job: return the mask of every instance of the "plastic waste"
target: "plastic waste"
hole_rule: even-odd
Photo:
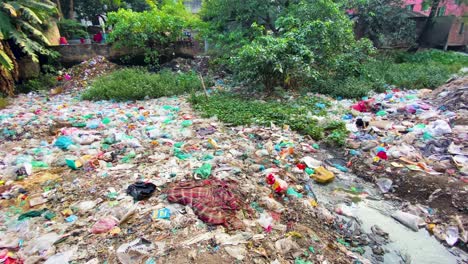
[[[282,193],[286,191],[288,187],[288,184],[283,180],[276,176],[272,174],[269,174],[266,178],[266,180],[267,184],[271,185],[273,190],[278,193]]]
[[[75,252],[75,250],[73,249],[60,253],[56,254],[48,258],[44,263],[45,264],[58,264],[69,263],[70,260]]]
[[[246,247],[242,245],[239,245],[235,246],[228,246],[223,249],[232,257],[239,261],[242,261],[247,253]]]
[[[294,188],[290,187],[289,186],[286,192],[287,195],[290,196],[297,198],[302,198],[303,196],[302,194],[297,192]]]
[[[160,219],[170,219],[171,215],[171,213],[170,209],[166,208],[162,208],[158,210],[157,214],[157,218]]]
[[[147,240],[143,238],[139,238],[129,243],[122,244],[117,250],[117,257],[121,264],[129,264],[140,263],[149,256],[154,247],[151,241]]]
[[[28,255],[32,255],[37,252],[41,252],[49,249],[60,237],[57,233],[55,233],[51,232],[40,236],[33,239],[27,243],[24,249],[24,250]]]
[[[94,208],[97,204],[97,202],[95,201],[83,201],[79,203],[75,206],[80,212],[86,212]]]
[[[309,168],[315,169],[321,166],[322,162],[311,157],[307,156],[305,157],[303,157],[302,160]]]
[[[430,133],[434,136],[441,136],[445,134],[452,133],[452,130],[450,126],[446,121],[442,120],[437,120],[429,124],[428,128],[427,128]]]
[[[316,182],[324,184],[325,183],[327,183],[333,181],[335,177],[334,173],[329,171],[325,168],[322,166],[319,167],[315,169],[315,174],[311,175],[311,179],[312,177]]]
[[[38,217],[42,215],[46,210],[47,209],[42,209],[44,210],[35,210],[29,211],[20,215],[18,218],[19,222],[20,221],[31,218],[36,217]]]
[[[204,163],[203,165],[194,171],[194,176],[199,176],[203,179],[207,179],[211,175],[212,165],[208,163]]]
[[[127,189],[127,194],[131,196],[137,201],[143,200],[148,198],[151,197],[154,192],[157,186],[152,183],[137,182],[135,183],[130,185]]]
[[[54,144],[57,147],[63,150],[67,150],[73,143],[73,141],[71,137],[67,136],[62,136],[58,137]]]
[[[95,234],[99,234],[109,232],[113,228],[118,225],[119,221],[114,217],[112,216],[108,216],[98,220],[93,226],[91,230],[91,233]]]
[[[419,229],[419,225],[424,223],[423,219],[422,219],[418,216],[408,213],[402,211],[398,211],[393,214],[392,213],[392,217],[404,225],[412,230],[417,232]]]
[[[261,214],[260,213],[260,217],[257,221],[260,225],[261,226],[266,230],[271,230],[273,221],[273,219],[269,213],[265,212]]]
[[[276,241],[275,244],[275,248],[281,255],[285,255],[294,250],[296,250],[300,249],[300,246],[291,238],[293,237],[288,237]]]
[[[382,192],[383,193],[387,193],[392,187],[393,181],[391,179],[387,178],[380,178],[376,180],[376,183],[379,188]]]
[[[445,239],[448,244],[448,245],[452,246],[456,244],[459,238],[459,231],[457,227],[455,226],[449,226],[446,230],[446,239]]]
[[[74,222],[79,218],[75,215],[71,215],[67,217],[66,216],[65,221],[70,223]]]
[[[275,199],[265,196],[261,198],[260,197],[259,203],[264,206],[270,210],[276,212],[280,213],[284,211],[285,208],[284,207],[281,203],[276,201]]]

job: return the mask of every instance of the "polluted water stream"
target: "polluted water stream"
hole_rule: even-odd
[[[435,237],[431,236],[427,230],[423,228],[416,232],[403,225],[391,217],[392,213],[398,210],[398,203],[392,201],[384,200],[378,189],[354,175],[350,173],[343,173],[338,175],[334,182],[327,185],[312,184],[318,201],[330,208],[338,208],[343,211],[344,218],[349,219],[355,219],[361,232],[372,236],[372,227],[377,226],[386,233],[388,233],[388,240],[380,245],[384,252],[384,256],[374,255],[370,246],[364,247],[365,253],[363,255],[374,263],[406,263],[445,264],[468,263],[468,258],[467,254],[456,248],[449,249],[439,242]],[[346,228],[351,228],[349,224]]]

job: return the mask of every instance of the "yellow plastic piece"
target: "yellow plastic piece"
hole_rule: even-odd
[[[333,181],[335,177],[334,173],[328,170],[322,166],[319,167],[315,169],[315,173],[312,175],[311,176],[316,182],[321,183],[327,183]]]

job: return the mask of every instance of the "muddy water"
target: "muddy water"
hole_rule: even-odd
[[[392,212],[397,210],[398,205],[382,199],[379,191],[373,185],[366,182],[352,174],[338,174],[336,180],[327,186],[315,184],[312,186],[319,202],[329,208],[335,208],[339,206],[348,210],[360,221],[362,230],[367,233],[371,233],[371,226],[378,225],[381,229],[389,234],[389,243],[382,246],[386,253],[384,256],[384,263],[406,263],[419,264],[419,263],[430,264],[440,264],[467,263],[468,257],[466,254],[457,257],[438,241],[433,237],[424,229],[420,229],[419,232],[415,232],[399,223],[390,216]],[[353,189],[359,192],[367,193],[370,195],[356,195],[363,199],[348,206],[343,204],[344,201],[350,201],[349,190]],[[368,259],[372,260],[372,251],[368,246],[365,255]]]

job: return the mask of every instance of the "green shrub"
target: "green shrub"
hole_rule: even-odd
[[[241,48],[238,56],[232,59],[232,64],[237,76],[237,79],[245,81],[251,84],[261,83],[268,92],[272,92],[274,87],[278,86],[283,87],[289,87],[293,84],[301,82],[308,78],[312,78],[316,73],[314,69],[310,66],[313,60],[313,55],[307,46],[299,43],[294,38],[284,38],[268,36],[258,38],[251,43]]]
[[[348,133],[345,128],[345,124],[340,121],[334,121],[323,126],[318,125],[317,120],[310,117],[310,113],[317,116],[327,116],[326,108],[331,106],[329,102],[317,97],[301,97],[294,100],[281,102],[275,101],[268,101],[266,102],[246,99],[230,94],[222,93],[210,96],[208,100],[203,96],[192,94],[189,99],[195,109],[201,111],[203,117],[210,117],[215,116],[220,120],[231,125],[244,125],[255,124],[268,126],[272,123],[279,126],[288,125],[294,130],[308,135],[317,140],[327,137],[332,142],[343,145]]]
[[[56,86],[58,82],[55,75],[51,74],[42,74],[42,73],[36,78],[28,80],[17,86],[17,91],[21,93],[28,93],[32,91],[36,91],[47,90]]]
[[[139,49],[144,52],[145,62],[156,66],[159,62],[159,56],[162,54],[167,55],[171,55],[173,51],[170,47],[183,36],[183,30],[193,27],[198,23],[197,18],[187,11],[182,1],[164,1],[160,8],[156,6],[148,11],[140,12],[136,12],[129,10],[121,9],[116,12],[109,13],[109,19],[108,23],[113,25],[113,29],[110,33],[109,37],[109,41],[114,43],[118,47],[123,47]]]
[[[374,50],[371,41],[364,39],[356,41],[353,31],[353,23],[339,7],[337,3],[331,0],[303,1],[266,1],[255,0],[241,1],[219,0],[210,0],[205,2],[201,13],[204,20],[211,23],[204,33],[210,40],[222,61],[227,57],[231,58],[231,69],[238,79],[251,86],[256,86],[260,84],[270,93],[274,87],[293,88],[301,88],[309,84],[314,85],[316,80],[344,78],[351,75],[355,76],[360,73],[360,65],[369,59]]]
[[[195,73],[175,73],[168,71],[162,71],[158,73],[152,73],[140,68],[129,68],[116,71],[108,75],[98,78],[92,83],[90,88],[83,93],[82,99],[87,100],[115,100],[119,101],[134,100],[140,100],[146,97],[153,98],[176,95],[197,90],[201,88],[201,83],[198,77]]]

